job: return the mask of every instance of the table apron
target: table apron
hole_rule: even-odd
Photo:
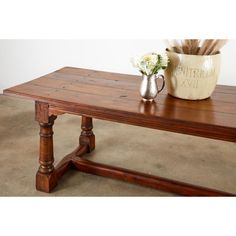
[[[155,129],[172,132],[179,133],[196,136],[232,142],[236,142],[236,128],[234,129],[228,127],[218,126],[203,124],[195,122],[189,122],[178,120],[170,120],[164,119],[160,117],[159,118],[152,116],[146,116],[141,114],[134,117],[134,115],[126,112],[109,110],[110,109],[98,109],[90,107],[72,107],[60,106],[52,104],[49,104],[49,110],[51,114],[61,114],[66,113],[70,114],[90,117],[114,122],[121,123],[138,126]]]

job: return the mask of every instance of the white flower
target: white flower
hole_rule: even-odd
[[[166,68],[168,63],[168,59],[167,55],[162,56],[156,53],[149,53],[137,58],[132,58],[131,61],[134,67],[138,68],[139,69],[141,73],[148,75],[157,74],[160,69],[164,69]]]

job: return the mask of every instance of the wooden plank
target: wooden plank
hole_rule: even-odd
[[[159,94],[156,103],[146,104],[142,102],[138,92],[139,84],[137,81],[137,76],[133,76],[89,70],[70,68],[64,68],[55,72],[24,84],[5,90],[4,93],[17,96],[21,96],[26,98],[40,101],[64,109],[62,112],[68,112],[74,114],[81,114],[86,113],[86,115],[108,120],[153,128],[157,128],[169,131],[184,133],[206,137],[215,138],[223,140],[234,141],[236,138],[236,94],[226,93],[230,88],[224,86],[222,92],[217,92],[213,94],[212,98],[202,101],[189,101],[173,98],[163,93]]]
[[[65,76],[66,75],[78,75],[84,77],[94,78],[98,78],[101,79],[101,78],[109,80],[116,80],[116,79],[120,81],[135,81],[139,76],[141,79],[141,76],[125,74],[111,72],[92,70],[94,69],[89,69],[70,67],[65,67],[58,70],[56,72],[61,74]]]
[[[142,80],[140,75],[135,75],[123,74],[111,72],[99,71],[87,69],[71,67],[65,67],[55,72],[57,72],[60,73],[62,77],[66,77],[69,75],[75,75],[90,78],[104,79],[111,80],[116,80],[118,79],[120,81],[134,82]],[[215,92],[219,92],[226,93],[236,94],[236,88],[235,90],[234,86],[222,85],[217,85],[216,88]]]
[[[96,108],[88,106],[61,106],[63,105],[58,106],[50,105],[52,111],[59,111],[70,114],[79,115],[105,120],[121,123],[162,130],[179,133],[209,138],[216,139],[233,142],[236,142],[236,130],[229,127],[217,126],[208,124],[204,124],[193,122],[188,122],[176,120],[169,120],[165,118],[158,117],[158,118],[147,115],[148,116],[142,116],[141,114],[137,114],[134,118],[134,115],[127,112],[123,112],[106,109],[106,113],[101,109]]]
[[[229,141],[236,142],[236,127],[231,125],[235,124],[235,116],[232,117],[231,122],[228,122],[226,126],[223,126],[216,123],[217,120],[222,122],[229,121],[229,115],[223,118],[218,116],[214,118],[214,123],[199,123],[197,118],[195,122],[188,120],[182,120],[176,119],[176,115],[183,117],[182,111],[173,115],[173,112],[169,111],[171,119],[168,118],[167,113],[167,107],[159,105],[157,110],[158,116],[147,114],[147,111],[142,112],[138,111],[136,113],[125,110],[123,106],[120,103],[120,109],[112,109],[108,108],[112,103],[105,105],[105,107],[100,107],[93,105],[83,104],[84,100],[91,99],[92,95],[86,95],[86,97],[75,94],[65,93],[66,94],[58,93],[52,90],[53,95],[53,99],[50,99],[50,106],[54,105],[57,106],[56,110],[63,109],[62,112],[79,115],[85,115],[91,117],[123,123],[158,129],[174,132],[193,135]],[[38,89],[36,89],[31,84],[26,92],[25,88],[26,94],[26,98],[28,97],[29,91],[34,98],[34,99],[44,101],[45,92],[47,96],[50,95],[48,88],[41,92],[41,97],[38,96]],[[17,96],[25,96],[21,91]],[[82,103],[78,103],[75,98],[80,99]],[[205,116],[205,117],[208,122],[210,117]],[[219,113],[221,116],[226,114]],[[17,94],[15,90],[13,94]],[[129,109],[133,109],[132,105]],[[192,117],[196,118],[196,115]],[[186,113],[187,117],[188,113]]]
[[[62,76],[60,73],[56,74],[51,74],[46,76],[46,81],[49,77],[51,79],[55,79],[58,84],[57,80],[61,81],[58,83],[64,83],[62,82],[63,80],[65,84],[77,84],[75,83],[82,84],[87,84],[101,86],[105,88],[116,89],[128,90],[127,91],[127,93],[131,91],[133,91],[137,93],[138,94],[140,82],[140,80],[135,80],[135,82],[128,81],[110,80],[102,78],[98,79],[99,78],[92,78],[80,76],[70,75]],[[217,101],[232,103],[236,105],[236,94],[218,92],[214,92],[211,98]],[[167,92],[168,91],[164,90],[157,96],[166,96]],[[44,78],[42,77],[43,78],[39,78],[39,80]]]
[[[74,104],[87,105],[104,108],[104,112],[108,108],[110,109],[133,113],[134,117],[138,114],[145,114],[142,110],[142,102],[133,100],[125,99],[118,97],[111,97],[109,100],[107,97],[91,94],[79,93],[72,91],[68,91],[46,87],[37,86],[31,83],[27,83],[22,86],[15,87],[12,93],[25,94],[26,97],[29,96],[37,100],[46,100],[50,102],[57,100],[60,103],[67,103],[67,105]],[[236,116],[232,114],[203,111],[202,112],[198,111],[192,112],[194,111],[189,112],[189,109],[181,108],[176,108],[173,106],[167,106],[160,104],[153,104],[156,106],[154,108],[150,107],[150,112],[149,116],[150,115],[169,119],[178,120],[183,120],[185,121],[202,123],[232,127],[236,127]],[[8,90],[8,93],[11,93],[11,90]],[[149,112],[147,109],[146,114],[148,114]]]
[[[139,90],[132,91],[134,90],[127,91],[122,89],[116,88],[110,88],[98,85],[83,83],[74,82],[70,82],[64,81],[60,83],[56,83],[54,79],[50,79],[45,77],[40,78],[40,79],[30,82],[35,85],[63,90],[96,95],[110,97],[115,97],[120,98],[126,100],[133,100],[137,101],[140,100]],[[158,104],[169,106],[174,106],[178,108],[186,108],[191,110],[219,112],[231,114],[236,114],[236,105],[232,104],[232,103],[215,100],[211,99],[207,99],[202,101],[191,101],[173,98],[172,96],[168,96],[159,94],[156,99]]]
[[[80,158],[76,158],[72,160],[73,165],[80,171],[105,177],[107,177],[141,185],[153,188],[160,190],[174,193],[179,195],[190,196],[236,196],[231,193],[215,190],[203,187],[185,183],[178,181],[172,180],[165,178],[142,173],[140,172],[130,170],[123,168],[111,166],[94,162]]]
[[[134,89],[136,90],[139,86],[141,80],[141,76],[131,75],[133,76],[127,75],[123,75],[115,73],[102,72],[96,71],[98,73],[93,73],[89,74],[88,72],[86,73],[62,73],[61,71],[57,71],[57,72],[52,73],[45,76],[45,77],[50,78],[66,80],[67,81],[72,80],[72,81],[89,83],[92,82],[92,84],[98,84],[106,86],[113,87],[121,86],[125,89],[130,90]],[[232,94],[236,95],[236,90],[234,89],[229,89],[233,87],[231,86],[225,86],[218,85],[216,88],[215,92]],[[226,90],[226,87],[230,87],[228,88]],[[119,82],[119,84],[116,83]]]
[[[142,80],[125,81],[127,80],[110,79],[94,77],[88,77],[70,74],[66,75],[64,75],[60,73],[53,73],[43,77],[57,80],[62,81],[69,83],[72,82],[89,84],[94,85],[99,85],[105,87],[112,88],[110,89],[117,88],[122,89],[130,91],[137,90],[139,87],[139,81],[141,81]]]

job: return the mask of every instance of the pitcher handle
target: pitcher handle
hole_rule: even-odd
[[[165,77],[163,75],[159,75],[155,77],[158,79],[161,78],[163,80],[161,89],[159,90],[158,91],[159,94],[164,88],[165,86]]]

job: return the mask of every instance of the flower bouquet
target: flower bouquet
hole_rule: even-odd
[[[168,58],[166,54],[162,55],[153,52],[153,53],[146,54],[140,57],[134,58],[132,60],[133,66],[137,68],[138,68],[142,75],[142,81],[140,87],[140,94],[144,101],[152,101],[156,97],[158,93],[162,91],[165,85],[164,75],[157,75],[160,70],[163,70],[167,68],[168,62]],[[158,79],[162,79],[163,81],[162,85],[160,89],[158,89],[157,81],[156,80]]]

